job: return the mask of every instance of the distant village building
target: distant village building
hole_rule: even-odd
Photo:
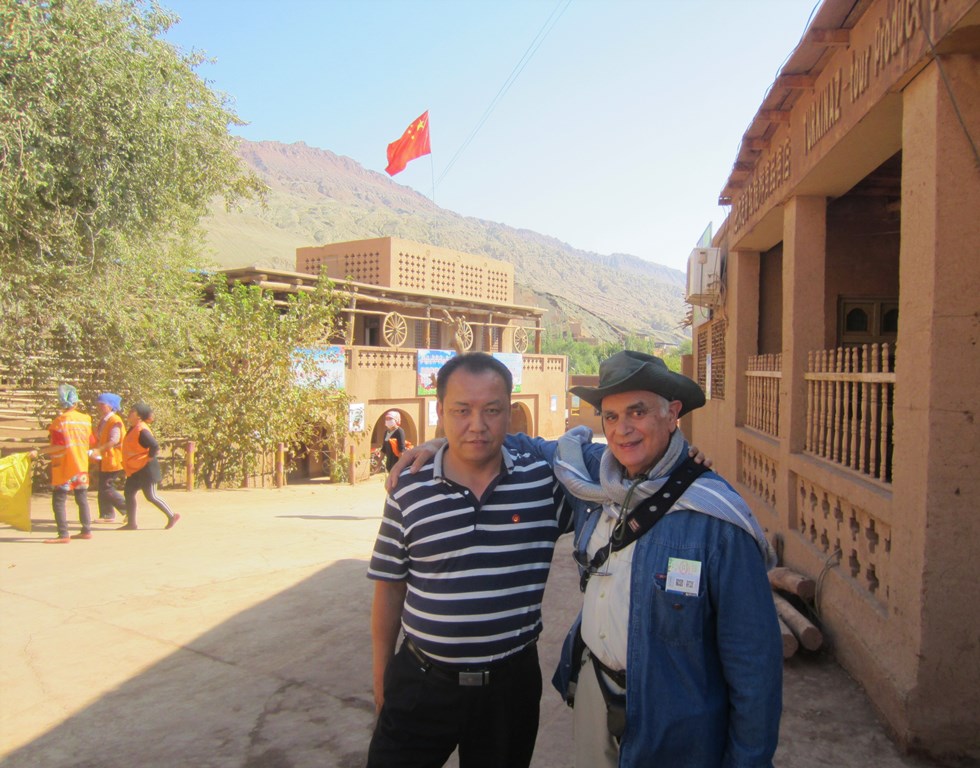
[[[974,597],[978,581],[980,473],[977,404],[980,387],[980,156],[980,4],[975,0],[824,0],[760,105],[742,141],[720,201],[732,210],[711,246],[694,251],[687,272],[694,347],[689,372],[709,392],[709,404],[687,418],[689,434],[745,497],[780,545],[783,562],[817,580],[816,608],[841,663],[861,682],[904,746],[941,755],[980,758],[980,605]]]
[[[514,304],[514,270],[510,263],[398,238],[386,237],[297,248],[295,273],[251,267],[221,270],[229,280],[257,285],[277,295],[312,289],[321,270],[336,283],[336,291],[345,297],[344,336],[325,356],[334,360],[332,369],[340,386],[352,397],[351,436],[347,448],[353,458],[355,480],[369,476],[371,452],[384,438],[384,412],[398,410],[407,439],[416,444],[437,436],[435,372],[450,354],[477,350],[498,356],[515,374],[515,390],[512,396],[512,430],[553,438],[565,431],[566,356],[541,354],[542,309]],[[306,468],[308,474],[324,474],[327,470],[314,459]]]

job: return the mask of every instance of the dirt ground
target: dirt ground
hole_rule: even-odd
[[[49,496],[35,495],[31,511],[36,529],[29,535],[0,526],[0,764],[5,768],[86,768],[199,766],[221,768],[361,767],[372,727],[369,617],[371,588],[365,573],[383,502],[383,489],[377,477],[356,486],[315,484],[277,490],[171,491],[162,494],[183,517],[173,530],[163,531],[164,516],[143,503],[140,510],[141,531],[127,532],[99,523],[93,540],[45,547],[41,541],[54,535]],[[802,654],[786,662],[781,736],[775,764],[784,768],[852,767],[909,768],[941,765],[904,755],[897,749],[858,686],[826,653]],[[566,538],[559,546],[546,595],[541,656],[546,679],[550,677],[565,629],[578,607],[577,581]],[[534,768],[571,767],[571,716],[554,691],[546,686]]]

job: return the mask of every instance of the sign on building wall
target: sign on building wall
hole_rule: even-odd
[[[348,427],[350,432],[363,432],[365,428],[366,407],[364,403],[351,403],[349,406],[349,425]]]
[[[337,345],[324,348],[297,348],[294,352],[294,362],[293,366],[296,385],[301,386],[343,390],[345,386],[345,356],[344,347]]]
[[[431,350],[419,349],[417,363],[417,396],[432,395],[437,394],[437,375],[440,368],[451,358],[457,354],[452,350]]]
[[[437,378],[439,370],[448,360],[457,354],[454,350],[419,350],[417,361],[417,395],[421,396],[437,394]],[[513,393],[521,393],[523,370],[523,356],[518,353],[506,353],[494,352],[493,357],[505,365],[511,373],[513,381]]]
[[[512,353],[494,352],[493,357],[503,363],[511,373],[513,378],[513,393],[520,393],[522,390],[523,356],[519,353]]]

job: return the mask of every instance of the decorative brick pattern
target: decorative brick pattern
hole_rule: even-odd
[[[772,457],[760,452],[740,441],[738,447],[738,457],[737,476],[738,482],[748,487],[762,502],[775,511],[777,506],[776,482],[779,468],[778,462]]]
[[[525,371],[544,372],[544,357],[524,357],[523,362],[523,367]]]
[[[710,390],[710,399],[724,400],[725,395],[725,361],[726,357],[725,338],[727,323],[723,318],[718,318],[699,327],[697,333],[697,382],[707,394]],[[707,357],[710,353],[711,362],[710,383],[708,379]]]
[[[428,289],[436,293],[451,294],[455,295],[459,293],[458,288],[458,262],[433,257],[430,259],[431,271],[431,283]]]
[[[828,556],[840,550],[840,573],[884,607],[888,607],[890,596],[890,576],[891,528],[888,524],[806,478],[798,477],[797,482],[798,510],[798,531],[808,541]]]
[[[349,276],[353,281],[371,284],[379,284],[381,276],[381,261],[379,252],[363,253],[344,254],[344,266],[345,278]]]
[[[402,252],[398,252],[396,266],[396,286],[423,291],[428,289],[426,277],[426,260],[425,255]]]
[[[301,262],[298,266],[298,271],[316,275],[319,274],[323,260],[323,256],[308,255],[304,255]]]
[[[358,347],[353,351],[356,355],[355,366],[361,369],[388,370],[412,370],[416,369],[417,355],[415,350],[398,349],[375,347]]]
[[[324,264],[328,265],[330,277],[335,280],[350,279],[372,285],[416,291],[432,295],[445,296],[509,305],[514,301],[514,271],[509,264],[485,257],[424,244],[383,238],[380,244],[376,241],[361,241],[310,248],[297,249],[296,271],[317,274]],[[363,251],[340,250],[336,245],[352,249],[359,248]]]
[[[705,325],[701,325],[697,331],[697,382],[703,390],[707,390],[707,355],[710,351],[709,344],[709,328]]]
[[[563,356],[549,356],[544,358],[545,362],[545,370],[550,371],[557,371],[564,372],[566,369],[566,358]]]
[[[719,318],[712,321],[711,326],[711,352],[712,356],[711,377],[711,399],[723,400],[725,396],[725,376],[726,352],[725,337],[728,324],[724,318]]]
[[[511,279],[510,275],[504,272],[488,269],[486,276],[486,299],[493,301],[504,303],[510,303],[511,299],[510,290]]]
[[[459,291],[462,296],[479,299],[484,297],[484,268],[464,263],[460,265],[460,282]]]

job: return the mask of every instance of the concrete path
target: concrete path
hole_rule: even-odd
[[[384,500],[379,477],[356,486],[306,485],[277,490],[171,491],[162,494],[182,518],[173,530],[163,531],[164,516],[143,502],[140,509],[141,531],[127,532],[97,524],[94,539],[47,547],[40,542],[55,535],[48,496],[34,496],[32,514],[36,528],[30,535],[0,527],[0,764],[5,768],[174,768],[297,768],[362,766],[373,723],[369,622],[371,586],[365,575]],[[776,765],[786,768],[833,766],[893,768],[937,765],[900,756],[855,683],[823,654],[791,659],[786,665],[785,706]],[[559,547],[546,596],[545,631],[540,647],[543,669],[548,680],[567,626],[580,600],[567,537]],[[571,714],[547,684],[534,768],[570,767]]]

